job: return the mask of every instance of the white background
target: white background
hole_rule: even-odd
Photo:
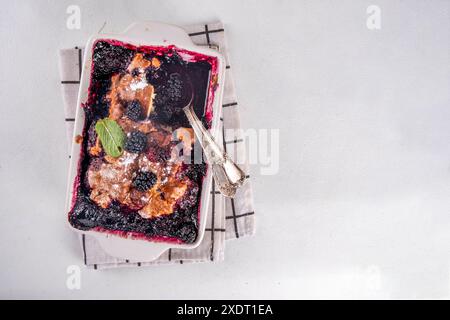
[[[0,118],[0,298],[388,298],[450,298],[450,148],[450,10],[450,1],[91,1],[73,1],[4,1],[0,15],[0,91],[1,95]],[[280,128],[279,174],[263,177],[258,166],[252,168],[258,229],[256,236],[228,243],[225,262],[218,264],[184,265],[99,271],[82,269],[81,290],[66,289],[66,266],[83,264],[76,237],[64,226],[64,206],[68,165],[66,136],[57,55],[58,49],[84,44],[88,36],[103,27],[105,32],[119,32],[135,20],[155,20],[179,24],[212,22],[220,19],[225,23],[244,128]],[[372,31],[366,28],[366,9],[371,3],[381,7],[382,30]],[[82,15],[81,30],[66,29],[66,7],[78,3]]]

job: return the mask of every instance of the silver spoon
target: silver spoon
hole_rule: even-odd
[[[206,156],[206,160],[211,166],[214,179],[219,190],[225,197],[234,197],[236,191],[244,182],[246,177],[244,172],[234,162],[229,156],[215,141],[209,131],[205,128],[200,120],[195,113],[193,107],[193,94],[188,104],[183,109],[192,127],[195,134],[201,145]]]

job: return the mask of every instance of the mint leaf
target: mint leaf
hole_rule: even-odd
[[[106,153],[113,157],[118,157],[122,154],[123,150],[123,146],[125,141],[125,135],[122,129],[119,124],[115,121],[108,118],[103,118],[105,119],[98,120],[95,126],[95,130]]]

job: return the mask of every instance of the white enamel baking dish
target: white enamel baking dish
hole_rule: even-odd
[[[84,60],[78,97],[74,129],[74,140],[77,135],[82,135],[85,115],[81,105],[87,101],[91,73],[92,53],[92,47],[97,39],[114,39],[135,45],[167,46],[174,45],[179,48],[218,58],[218,86],[216,90],[213,105],[213,117],[210,132],[217,137],[221,113],[222,97],[225,72],[225,61],[222,55],[216,51],[206,47],[194,45],[186,32],[181,28],[171,25],[153,22],[140,22],[130,25],[122,34],[96,34],[89,39],[85,48]],[[82,231],[74,228],[67,222],[71,229],[77,232],[92,235],[97,239],[105,252],[114,257],[138,261],[150,261],[155,259],[170,248],[192,249],[199,245],[204,235],[212,179],[211,170],[208,170],[202,186],[198,236],[194,244],[179,244],[130,239],[94,231]],[[81,148],[81,144],[73,143],[71,154],[66,205],[66,214],[71,210],[74,191],[74,181],[77,175]]]

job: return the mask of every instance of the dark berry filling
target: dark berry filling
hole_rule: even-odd
[[[114,169],[115,164],[108,161],[103,150],[97,153],[91,152],[99,146],[98,138],[94,128],[98,120],[111,116],[110,109],[111,101],[110,96],[113,76],[130,76],[134,79],[143,79],[154,87],[153,111],[148,115],[141,102],[135,99],[130,101],[122,100],[117,101],[122,105],[124,119],[135,124],[134,130],[129,130],[125,141],[124,150],[138,159],[145,157],[151,162],[165,164],[171,157],[171,143],[165,144],[159,136],[147,131],[140,131],[139,123],[150,120],[157,126],[169,127],[174,130],[180,127],[191,128],[182,110],[194,90],[194,109],[198,116],[209,128],[212,114],[207,109],[208,89],[215,61],[201,55],[189,62],[184,61],[174,48],[136,47],[111,40],[97,41],[93,49],[93,63],[88,100],[85,106],[85,126],[81,158],[73,207],[69,215],[69,221],[76,228],[83,230],[95,230],[151,239],[162,239],[192,243],[197,238],[198,228],[198,216],[202,183],[207,168],[206,164],[183,164],[173,181],[189,181],[182,197],[176,201],[170,214],[147,218],[138,213],[145,205],[142,199],[150,192],[154,192],[155,200],[168,201],[172,195],[170,185],[165,189],[159,189],[159,181],[156,174],[139,166],[132,168],[129,196],[124,201],[111,200],[101,207],[92,197],[91,179],[105,167]],[[160,64],[142,68],[128,67],[137,54],[141,54],[149,61],[157,60]]]
[[[161,68],[155,69],[157,68],[150,67],[146,69],[146,79],[147,81],[155,86],[162,84],[163,82],[167,77],[167,71]]]
[[[135,77],[139,75],[140,74],[140,70],[138,68],[134,68],[131,73],[131,75]]]

